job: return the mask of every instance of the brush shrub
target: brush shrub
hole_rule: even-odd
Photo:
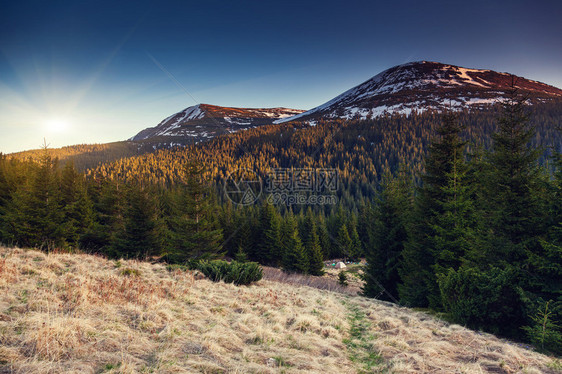
[[[261,267],[258,263],[252,262],[241,262],[235,261],[229,262],[222,260],[214,260],[212,261],[200,261],[196,268],[199,270],[207,277],[211,280],[216,282],[221,281],[228,283],[233,283],[236,285],[248,285],[263,278],[263,272]]]
[[[439,276],[439,285],[443,306],[454,322],[461,324],[473,329],[488,331],[506,336],[517,337],[520,333],[518,326],[524,325],[525,317],[520,290],[517,286],[516,276],[513,269],[501,269],[493,267],[486,270],[481,270],[473,268],[461,268],[457,271],[450,269],[447,275]]]

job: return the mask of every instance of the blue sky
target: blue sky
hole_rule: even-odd
[[[39,147],[45,137],[50,146],[123,140],[177,111],[200,102],[226,106],[312,108],[392,66],[410,61],[430,60],[470,67],[505,71],[562,87],[562,2],[558,1],[358,1],[135,1],[0,1],[0,151],[4,153]],[[158,67],[159,63],[189,91],[189,96]]]

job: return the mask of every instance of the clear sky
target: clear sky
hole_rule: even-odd
[[[506,71],[562,88],[562,1],[429,1],[305,1],[143,1],[48,1],[0,0],[0,151],[4,153],[39,147],[45,137],[52,146],[122,140],[182,109],[200,102],[226,106],[312,108],[392,66],[410,61],[429,60],[469,67]],[[189,93],[184,92],[160,67],[168,71]]]

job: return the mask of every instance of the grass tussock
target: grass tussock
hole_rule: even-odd
[[[272,281],[265,270],[265,279],[251,286],[238,287],[232,284],[212,282],[193,272],[167,268],[163,265],[124,260],[117,262],[82,254],[47,254],[30,250],[0,248],[0,373],[303,373],[354,373],[358,372],[433,373],[478,373],[482,372],[525,373],[559,373],[559,361],[495,338],[441,322],[426,314],[359,297],[299,285],[296,279]]]

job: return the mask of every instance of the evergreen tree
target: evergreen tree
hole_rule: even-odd
[[[87,194],[86,189],[82,182],[82,177],[75,169],[73,163],[69,161],[62,170],[60,188],[61,198],[61,207],[64,217],[64,225],[63,229],[66,242],[73,247],[78,247],[81,242],[81,239],[87,236],[93,224],[93,206]]]
[[[111,255],[114,257],[137,258],[142,259],[152,256],[160,255],[161,243],[160,238],[160,234],[157,229],[155,204],[151,196],[147,190],[135,185],[129,185],[126,189],[125,199],[126,203],[126,208],[124,212],[124,224],[122,232],[116,237]]]
[[[311,211],[309,210],[304,218],[302,233],[306,235],[301,235],[304,239],[304,250],[307,261],[307,265],[308,273],[315,276],[320,276],[324,274],[324,265],[322,252],[320,246],[320,242],[314,217]]]
[[[498,122],[497,132],[492,135],[493,144],[491,149],[486,155],[480,178],[482,182],[480,189],[482,193],[480,205],[484,212],[484,217],[488,233],[488,243],[483,250],[486,254],[485,261],[489,263],[502,264],[512,264],[521,263],[525,257],[525,248],[533,247],[537,244],[533,239],[544,232],[543,219],[537,192],[541,189],[540,175],[538,164],[540,150],[530,147],[530,142],[535,133],[534,127],[529,123],[526,111],[526,98],[518,95],[517,90],[512,88],[509,98],[503,102],[503,112]]]
[[[222,232],[213,220],[213,215],[216,211],[216,205],[214,204],[212,190],[203,175],[204,171],[203,167],[194,162],[189,162],[186,166],[184,183],[176,192],[173,201],[173,209],[175,213],[168,221],[172,245],[167,254],[169,260],[175,262],[184,262],[190,259],[216,258],[222,255],[221,241],[222,237]]]
[[[317,230],[319,238],[319,242],[323,259],[325,260],[330,258],[331,248],[334,243],[329,234],[326,226],[326,222],[323,214],[321,212],[316,218],[317,222],[316,227],[317,225]]]
[[[81,246],[86,249],[103,252],[110,256],[114,255],[112,247],[116,240],[116,236],[124,230],[123,223],[123,196],[122,192],[123,188],[119,189],[116,183],[103,179],[90,182],[87,189],[87,194],[93,205],[93,221],[90,227],[81,238]]]
[[[365,283],[363,287],[363,293],[367,296],[394,302],[398,302],[398,285],[401,280],[399,273],[399,269],[401,262],[401,256],[408,238],[407,227],[412,204],[412,197],[413,187],[409,179],[403,174],[397,177],[386,174],[375,208],[365,212],[366,218],[374,223],[368,232],[369,237],[366,255],[367,264],[365,272]]]
[[[280,230],[281,227],[279,214],[273,205],[264,203],[261,210],[260,217],[260,235],[258,251],[256,255],[258,262],[265,264],[274,266],[279,265],[282,257],[282,252]]]
[[[28,163],[19,162],[13,159],[9,160],[6,156],[0,153],[0,242],[7,242],[11,234],[5,232],[1,228],[7,227],[8,223],[5,216],[7,207],[11,202],[12,196],[18,187],[26,183],[25,176],[29,174],[29,168]]]
[[[241,222],[238,238],[238,248],[236,253],[234,257],[236,261],[243,262],[247,261],[249,257],[249,254],[254,253],[253,246],[254,246],[252,234],[251,224],[250,220],[245,222]]]
[[[356,220],[353,218],[350,223],[350,233],[351,245],[349,251],[349,260],[353,262],[358,262],[363,254],[362,245],[361,241],[358,234]]]
[[[283,256],[282,266],[284,270],[290,272],[307,273],[308,269],[307,259],[300,239],[295,218],[290,210],[289,211],[284,220],[281,229],[281,236],[283,239],[281,244]]]
[[[21,246],[34,247],[46,247],[47,249],[55,247],[64,247],[66,244],[63,231],[63,217],[60,207],[60,194],[58,186],[57,161],[50,158],[45,145],[44,152],[37,165],[31,169],[26,183],[20,186],[13,194],[5,209],[3,232],[4,240]]]
[[[464,156],[463,152],[465,145],[459,135],[462,130],[453,114],[444,114],[441,125],[437,130],[437,136],[430,145],[428,154],[425,160],[425,173],[421,175],[422,185],[419,189],[414,208],[414,216],[409,227],[409,240],[405,245],[400,273],[402,280],[399,290],[401,301],[410,306],[440,308],[440,295],[433,267],[437,256],[434,239],[437,235],[435,229],[441,217],[445,212],[445,205],[455,198],[456,186],[452,191],[452,197],[448,188],[451,184],[451,177],[453,186],[457,183],[458,176],[464,164]]]
[[[347,227],[348,226],[344,223],[343,222],[338,231],[337,239],[337,243],[339,248],[340,253],[342,253],[346,259],[348,258],[350,250],[353,244],[348,232]]]

